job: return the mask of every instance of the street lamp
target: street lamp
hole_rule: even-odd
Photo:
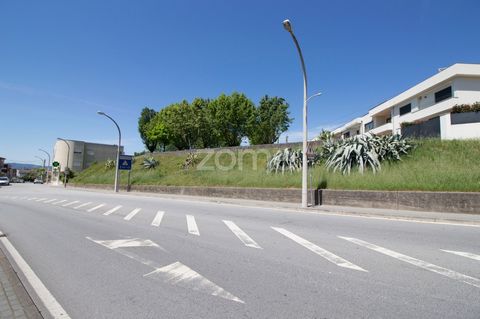
[[[44,152],[48,157],[47,173],[46,183],[47,182],[48,184],[48,179],[49,173],[48,175],[49,169],[51,166],[51,159],[50,154],[46,151],[42,149],[39,149],[39,151]],[[51,174],[50,175],[51,177]]]
[[[118,124],[117,123],[114,119],[105,113],[101,111],[97,111],[97,114],[104,116],[110,119],[116,126],[117,127],[119,136],[117,154],[116,164],[115,179],[114,190],[115,192],[119,192],[119,163],[120,157],[121,137],[121,131]]]
[[[304,87],[303,112],[303,141],[302,174],[302,207],[305,208],[308,206],[307,201],[307,180],[308,174],[307,151],[308,146],[307,143],[308,136],[307,121],[307,104],[310,99],[317,96],[321,95],[321,93],[315,94],[307,98],[307,78],[306,69],[301,49],[297,40],[293,32],[291,22],[287,19],[282,22],[284,27],[291,35],[298,52],[300,58],[303,75]]]
[[[38,156],[34,156],[37,158],[41,160],[43,164],[43,169],[45,169],[45,161],[47,160]],[[42,178],[43,180],[43,177]]]
[[[67,156],[67,161],[64,170],[64,185],[65,189],[67,187],[68,173],[69,156],[70,154],[70,146],[66,139],[61,138],[57,138],[57,139],[62,141],[66,143],[68,151]]]

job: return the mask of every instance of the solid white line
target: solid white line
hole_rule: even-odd
[[[61,201],[53,202],[52,205],[56,205],[67,201],[68,200],[59,200]]]
[[[86,206],[92,203],[93,202],[86,202],[86,203],[79,205],[75,207],[74,208],[74,209],[78,209]]]
[[[63,207],[67,207],[76,203],[78,203],[81,201],[74,201],[67,203],[61,206]]]
[[[454,254],[468,258],[475,260],[480,261],[480,255],[475,254],[467,252],[456,251],[446,250],[441,249],[442,251]]]
[[[367,248],[378,252],[397,259],[432,272],[434,272],[452,279],[466,283],[475,287],[480,288],[480,279],[479,279],[462,274],[449,269],[444,268],[424,261],[405,255],[358,239],[340,236],[338,237]]]
[[[271,227],[271,228],[285,236],[291,239],[304,247],[317,254],[340,267],[342,267],[360,271],[368,272],[368,271],[340,257],[316,245],[301,237],[294,234],[283,228]]]
[[[51,199],[44,202],[45,203],[50,203],[57,200],[58,199]]]
[[[104,204],[100,204],[96,206],[87,210],[87,212],[92,212],[106,205]]]
[[[151,224],[152,226],[156,226],[156,227],[160,226],[162,219],[164,215],[164,211],[158,211],[156,214],[156,215]]]
[[[192,215],[186,215],[187,226],[188,230],[189,233],[195,235],[200,236],[199,230],[195,220],[195,217]]]
[[[41,281],[32,269],[26,262],[6,237],[0,237],[2,243],[26,278],[29,283],[35,291],[47,310],[48,310],[51,316],[56,319],[58,318],[67,319],[71,317],[67,313]],[[0,236],[4,234],[0,232]]]
[[[41,198],[34,201],[39,202],[47,200],[47,198]]]
[[[223,220],[223,221],[226,225],[240,240],[245,245],[249,247],[260,249],[262,249],[257,243],[233,222],[227,220]]]
[[[102,215],[105,215],[107,216],[113,213],[123,207],[120,205],[117,206],[109,210]]]
[[[124,220],[130,220],[142,209],[140,208],[135,208],[137,209],[132,210],[129,214],[124,217]]]

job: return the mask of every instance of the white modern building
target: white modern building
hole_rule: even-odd
[[[67,159],[68,161],[68,167],[73,171],[78,172],[87,168],[95,162],[105,161],[109,159],[114,160],[116,159],[118,145],[114,145],[91,143],[82,141],[70,140],[57,140],[54,147],[54,156],[53,161],[56,161],[60,163],[60,171],[64,172],[64,169],[67,165]],[[121,154],[123,154],[123,147],[121,147]]]
[[[480,101],[480,64],[468,64],[458,63],[441,70],[436,74],[402,93],[370,109],[368,113],[347,123],[333,131],[334,138],[346,138],[360,134],[372,133],[377,135],[394,134],[398,133],[406,136],[429,137],[439,137],[443,139],[457,139],[480,138],[480,111],[471,115],[466,113],[452,114],[452,109],[455,105],[472,104]]]

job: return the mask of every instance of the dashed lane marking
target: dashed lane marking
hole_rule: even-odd
[[[457,281],[463,282],[478,288],[480,288],[480,279],[479,279],[462,274],[449,269],[444,268],[412,257],[393,251],[359,239],[347,237],[339,236],[337,237],[344,239],[353,243],[394,258],[413,265],[438,274],[448,277]]]
[[[292,233],[284,228],[273,227],[271,228],[287,237],[318,255],[335,264],[340,267],[347,268],[359,271],[368,272],[368,271],[340,257],[318,246],[299,236]]]
[[[187,227],[189,233],[195,235],[200,236],[199,230],[195,220],[195,217],[192,215],[186,215]]]
[[[151,225],[156,227],[160,226],[161,223],[164,215],[164,211],[158,211],[155,216],[151,224]]]
[[[228,220],[223,220],[223,221],[226,225],[237,237],[244,245],[250,247],[260,249],[262,249],[252,238],[241,229],[233,222]]]
[[[120,205],[117,206],[109,210],[102,215],[105,215],[107,216],[115,212],[121,208],[123,207]]]
[[[92,204],[92,202],[88,202],[84,203],[73,208],[75,209],[79,209],[88,205]]]
[[[141,209],[142,208],[137,208],[133,210],[130,213],[124,217],[124,220],[128,220],[127,221],[132,219]]]
[[[467,252],[456,251],[446,250],[441,249],[441,251],[442,251],[453,254],[468,258],[475,260],[480,261],[480,255],[475,254]]]
[[[80,202],[81,201],[74,201],[67,203],[61,206],[63,207],[67,207]]]
[[[67,201],[68,200],[59,200],[61,201],[53,202],[52,205],[55,205],[63,203]]]
[[[87,212],[92,212],[106,205],[107,204],[100,204],[96,206],[87,210]]]

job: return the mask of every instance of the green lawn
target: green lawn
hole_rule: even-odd
[[[456,141],[441,141],[436,139],[415,141],[416,147],[409,156],[404,156],[401,162],[389,163],[383,163],[381,172],[375,174],[368,172],[362,175],[355,172],[348,176],[344,176],[339,173],[328,172],[322,164],[310,170],[315,185],[322,188],[337,189],[392,190],[458,191],[480,191],[480,140]],[[207,161],[205,167],[209,170],[190,169],[185,171],[180,167],[187,155],[180,155],[163,154],[156,156],[160,163],[156,170],[146,170],[142,168],[143,157],[138,157],[132,171],[132,184],[191,186],[225,186],[248,187],[297,188],[301,187],[301,173],[269,174],[265,171],[266,163],[268,157],[266,153],[273,154],[275,150],[256,151],[256,160],[252,154],[244,151],[234,152],[237,162],[232,164],[232,154],[223,154],[217,157],[213,156]],[[79,184],[106,184],[113,183],[114,175],[114,169],[106,170],[103,163],[98,163],[79,174],[71,182]],[[127,173],[122,171],[121,180],[122,184],[126,184],[127,178]],[[200,154],[200,159],[204,159],[207,154]],[[215,162],[219,163],[224,167],[218,167]],[[243,157],[242,164],[238,159]],[[227,169],[230,164],[231,169]]]

